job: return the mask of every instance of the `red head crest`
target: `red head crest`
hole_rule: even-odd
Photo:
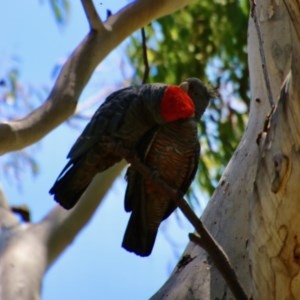
[[[165,121],[170,122],[180,119],[183,119],[193,117],[195,114],[195,106],[192,100],[187,93],[184,92],[180,87],[176,86],[168,86],[165,91],[163,98],[160,104],[160,109],[161,115]]]

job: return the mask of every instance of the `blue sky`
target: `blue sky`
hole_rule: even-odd
[[[152,255],[146,259],[127,252],[120,246],[129,215],[124,212],[123,205],[123,197],[125,189],[125,181],[121,176],[116,182],[103,203],[98,209],[94,217],[47,273],[43,285],[43,300],[62,299],[147,299],[163,284],[174,267],[178,258],[187,242],[187,233],[192,230],[187,221],[182,218],[179,226],[174,215],[162,225]],[[75,47],[84,37],[88,30],[87,22],[82,9],[80,1],[71,1],[71,14],[68,23],[65,27],[58,26],[54,19],[47,0],[41,1],[22,1],[13,0],[1,2],[0,17],[2,25],[2,33],[0,49],[0,62],[15,54],[20,60],[21,79],[34,85],[47,84],[51,87],[52,81],[51,75],[54,66],[70,54]],[[39,176],[33,177],[28,170],[24,170],[22,180],[22,190],[18,189],[13,181],[7,182],[3,173],[0,179],[7,197],[14,204],[26,203],[30,206],[34,221],[40,220],[55,204],[47,192],[66,162],[66,155],[80,132],[66,125],[62,125],[42,140],[38,148],[34,150],[34,156],[40,166]],[[120,60],[124,55],[124,44],[114,51],[99,67],[81,97],[81,101],[104,89],[108,86],[113,86],[123,78],[118,72]],[[110,4],[111,1],[102,1],[103,12],[108,7],[114,12],[125,5],[127,1],[117,0]]]

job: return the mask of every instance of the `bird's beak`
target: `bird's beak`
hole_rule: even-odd
[[[185,81],[183,82],[178,86],[186,93],[188,93],[189,87],[189,86],[188,82]]]

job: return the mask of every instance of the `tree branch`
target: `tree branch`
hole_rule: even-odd
[[[10,209],[9,208],[9,204],[5,195],[3,191],[3,189],[1,185],[0,186],[0,208]]]
[[[0,186],[0,233],[3,228],[10,228],[19,224],[19,222],[14,214],[10,208],[9,204],[3,190],[2,186]],[[0,236],[0,257],[1,255],[1,247],[3,247],[1,244],[1,233]],[[1,264],[0,266],[1,268]]]
[[[150,23],[152,20],[171,13],[179,9],[190,2],[187,0],[168,0],[162,1],[141,0],[131,3],[112,16],[102,25],[105,27],[100,29],[99,24],[95,26],[95,20],[91,4],[88,0],[83,2],[90,23],[93,28],[74,51],[63,67],[49,96],[44,103],[30,114],[22,119],[6,122],[0,124],[0,154],[21,149],[38,141],[73,114],[75,110],[80,94],[97,66],[106,56],[112,50],[131,34],[136,30]]]
[[[146,36],[144,26],[142,29],[141,27],[142,44],[143,57],[144,63],[144,72],[142,81],[143,85],[147,81],[149,73],[149,66],[147,50]]]
[[[57,205],[53,209],[37,226],[41,227],[40,234],[41,232],[41,238],[47,246],[48,256],[48,269],[51,265],[60,254],[72,241],[79,232],[88,222],[100,204],[111,187],[116,178],[119,176],[126,163],[125,160],[104,172],[98,174],[93,180],[74,208],[68,211]]]
[[[287,11],[289,17],[289,21],[291,24],[291,28],[294,30],[291,30],[292,37],[291,50],[292,54],[291,67],[293,84],[292,93],[295,93],[295,98],[299,98],[300,93],[299,80],[299,73],[300,51],[300,20],[299,16],[300,8],[300,2],[299,0],[291,1],[284,0],[283,2]],[[294,98],[294,96],[291,97]]]
[[[299,0],[291,1],[283,0],[284,4],[285,5],[288,12],[295,31],[298,38],[298,41],[300,41],[300,22],[299,18],[300,4]]]
[[[256,2],[257,1],[253,0],[251,2],[251,15],[254,21],[255,26],[257,33],[259,44],[259,48],[262,66],[263,73],[269,102],[272,108],[275,104],[271,88],[270,80],[268,71],[267,66],[264,48],[263,45],[263,41],[260,28],[259,22],[257,18],[256,6]]]
[[[82,0],[82,4],[88,21],[90,26],[90,29],[93,30],[97,31],[101,31],[105,30],[105,28],[96,10],[92,0]]]
[[[245,299],[245,300],[249,299],[246,294],[240,283],[236,273],[226,254],[219,244],[217,243],[209,233],[205,227],[201,237],[191,233],[190,232],[189,237],[191,241],[206,250],[206,251],[212,259],[213,262],[225,280],[235,298],[239,300]]]

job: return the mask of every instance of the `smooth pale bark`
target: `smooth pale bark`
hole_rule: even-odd
[[[299,139],[300,129],[299,100],[299,69],[299,40],[290,23],[290,18],[283,1],[257,1],[257,15],[262,34],[267,69],[270,79],[271,91],[276,104],[281,88],[291,69],[291,56],[293,51],[292,75],[288,85],[287,99],[281,99],[267,132],[263,134],[258,144],[257,139],[264,128],[266,119],[271,110],[263,74],[256,29],[251,16],[249,21],[248,46],[251,92],[251,105],[248,125],[241,141],[226,169],[216,190],[202,216],[203,222],[228,255],[248,296],[253,295],[254,299],[300,299],[299,257],[297,258],[300,222],[298,214],[300,206],[300,190]],[[176,267],[172,275],[152,299],[233,299],[228,288],[205,252],[190,242],[183,255],[191,256],[192,260],[182,268]],[[272,191],[272,183],[274,188],[278,188],[277,192]],[[296,21],[300,20],[298,15]]]
[[[299,58],[300,53],[299,43],[300,1],[286,1],[280,3],[280,9],[270,16],[265,15],[266,31],[273,30],[273,25],[282,21],[280,28],[270,39],[269,43],[271,47],[270,56],[275,67],[282,66],[283,55],[289,55],[288,64],[290,71],[283,87],[276,109],[270,119],[270,129],[259,139],[259,161],[253,193],[251,199],[251,218],[250,253],[254,299],[300,299],[300,220],[299,216],[300,206],[300,187],[299,183],[300,173],[300,105],[299,101],[300,97],[299,73],[300,69]]]
[[[72,210],[67,211],[59,206],[55,206],[42,221],[36,224],[20,224],[13,214],[9,209],[8,204],[0,205],[0,300],[25,300],[40,299],[40,293],[43,275],[55,260],[62,252],[73,240],[82,228],[87,224],[114,181],[124,167],[124,163],[120,163],[107,171],[96,176],[85,193],[84,193],[79,202]]]

